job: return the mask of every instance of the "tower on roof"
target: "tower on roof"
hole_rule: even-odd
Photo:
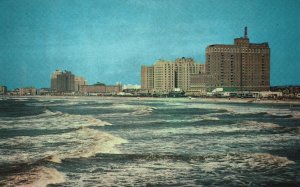
[[[247,27],[248,26],[244,27],[244,38],[248,38]]]

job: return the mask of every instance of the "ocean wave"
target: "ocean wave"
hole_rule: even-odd
[[[286,167],[286,166],[291,164],[295,164],[295,162],[291,160],[290,160],[286,157],[282,157],[274,155],[267,153],[230,153],[226,155],[217,155],[205,156],[205,160],[201,165],[201,170],[205,171],[206,172],[211,172],[216,171],[222,168],[230,169],[230,168],[235,170],[239,168],[244,170],[247,171],[255,169],[255,170],[260,169],[265,170],[263,169],[271,168]]]
[[[249,184],[249,175],[251,179],[253,173],[259,173],[264,172],[264,179],[272,180],[274,177],[279,178],[281,177],[272,175],[272,170],[282,170],[282,175],[294,177],[296,174],[289,174],[287,169],[296,163],[286,158],[267,153],[221,153],[205,155],[177,154],[164,154],[160,153],[144,154],[131,154],[109,155],[104,155],[100,157],[95,157],[91,162],[87,163],[87,166],[79,172],[74,172],[70,171],[67,175],[76,175],[67,183],[71,186],[79,183],[83,186],[92,186],[96,184],[103,186],[145,186],[149,185],[166,186],[196,186],[208,184],[220,186],[224,186],[224,178],[231,179],[225,183],[230,186],[235,184],[242,185]],[[196,185],[195,178],[199,179],[200,184]],[[260,182],[248,186],[256,186]],[[72,161],[68,164],[72,165]],[[102,163],[110,163],[107,165]],[[216,184],[217,181],[221,183]]]
[[[296,115],[297,111],[292,111],[288,108],[281,108],[283,109],[273,108],[271,105],[270,107],[253,105],[236,105],[224,104],[204,103],[198,104],[200,103],[196,103],[194,104],[189,104],[185,106],[181,106],[184,107],[192,108],[209,109],[224,110],[228,112],[226,113],[233,114],[243,114],[247,115],[248,114],[266,114],[271,115],[275,117],[291,117],[291,115],[300,116],[300,115]]]
[[[20,136],[4,140],[0,140],[2,146],[8,147],[8,150],[4,151],[0,153],[0,163],[32,163],[38,160],[43,159],[54,162],[59,163],[62,159],[71,158],[89,157],[93,156],[98,153],[107,153],[116,154],[121,152],[116,148],[116,145],[127,143],[125,139],[100,131],[92,129],[85,127],[81,127],[74,131],[66,133],[60,134],[48,135],[44,135],[32,137],[28,136]],[[14,149],[10,149],[10,147],[14,147]],[[42,152],[40,150],[46,150]]]
[[[39,166],[28,171],[19,173],[18,175],[11,176],[4,180],[4,186],[10,187],[8,186],[25,187],[45,187],[50,184],[56,184],[63,183],[67,180],[65,175],[54,168],[49,168],[41,166]]]
[[[155,107],[151,107],[142,105],[120,105],[122,106],[115,108],[118,109],[122,109],[126,110],[122,112],[117,110],[113,113],[98,114],[99,117],[104,117],[119,118],[125,116],[147,116],[151,114],[156,108]]]
[[[246,121],[239,123],[239,124],[246,127],[251,128],[251,130],[253,130],[258,129],[256,130],[265,129],[273,129],[280,128],[281,126],[277,124],[273,123],[260,122],[256,121]]]
[[[300,111],[291,111],[292,118],[295,119],[300,119]]]
[[[103,126],[112,125],[111,123],[104,121],[101,120],[92,115],[80,115],[63,113],[59,111],[55,111],[45,110],[45,112],[41,114],[34,116],[21,117],[13,118],[1,118],[1,122],[0,127],[4,129],[29,129],[27,128],[36,129],[62,129],[77,128],[83,126],[87,127],[90,126]]]

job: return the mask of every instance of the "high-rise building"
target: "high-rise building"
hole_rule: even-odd
[[[60,92],[74,92],[75,90],[75,76],[69,71],[65,71],[63,72],[59,70],[57,70],[52,74],[51,79],[51,88],[53,91]]]
[[[57,76],[63,73],[62,72],[61,70],[56,70],[51,76],[51,90],[54,91],[58,91],[57,84]]]
[[[169,61],[159,60],[154,65],[153,88],[155,92],[167,92],[171,91],[176,87],[175,80],[176,79],[175,74],[175,65],[173,62]]]
[[[154,67],[152,66],[142,66],[141,69],[141,89],[144,90],[149,91],[153,90],[154,82],[153,83],[154,79]]]
[[[209,45],[206,49],[206,74],[212,77],[206,81],[206,87],[208,91],[219,87],[224,88],[228,88],[233,89],[237,91],[260,91],[269,90],[270,84],[270,49],[268,43],[250,43],[247,32],[247,28],[245,26],[244,37],[234,39],[234,45],[220,44]]]
[[[79,92],[80,90],[80,86],[85,85],[86,85],[88,84],[87,80],[84,79],[84,77],[75,76],[75,83],[74,81],[75,87],[75,92]]]
[[[175,69],[176,67],[175,76],[175,88],[179,88],[184,91],[188,91],[190,88],[190,80],[192,75],[198,74],[202,74],[205,72],[205,68],[204,64],[198,64],[191,58],[187,58],[181,57],[183,58],[177,58],[175,61]]]
[[[152,90],[159,93],[172,91],[176,89],[183,91],[188,91],[190,86],[190,79],[191,75],[195,74],[204,73],[205,66],[202,64],[198,64],[191,58],[187,58],[183,57],[175,60],[175,62],[162,60],[158,60],[153,66],[142,66],[141,73],[141,88],[145,90]]]

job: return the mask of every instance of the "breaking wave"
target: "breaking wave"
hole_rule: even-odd
[[[62,159],[71,158],[90,157],[95,155],[98,153],[107,153],[116,154],[121,152],[114,146],[128,142],[124,139],[120,138],[107,133],[85,127],[82,127],[74,131],[68,133],[49,135],[44,135],[32,137],[28,136],[20,136],[0,141],[2,145],[9,147],[15,147],[15,149],[7,152],[0,153],[0,162],[5,163],[12,163],[16,162],[23,163],[32,163],[38,160],[45,158],[49,161],[60,163]],[[40,152],[41,149],[48,150],[44,152]]]
[[[28,171],[19,173],[18,175],[9,177],[3,182],[7,183],[4,186],[10,187],[8,186],[25,187],[45,187],[50,184],[55,184],[64,183],[66,180],[66,176],[55,169],[53,168],[49,168],[41,166],[32,169]]]
[[[241,154],[233,153],[229,153],[229,154],[222,156],[224,155],[219,155],[211,157],[206,157],[205,159],[206,161],[201,164],[201,169],[206,172],[211,172],[217,170],[221,168],[229,168],[236,169],[238,168],[246,170],[261,169],[271,168],[286,167],[286,166],[291,164],[295,164],[295,162],[285,157],[276,156],[268,153],[239,153]]]
[[[253,128],[253,130],[258,129],[256,130],[263,129],[273,129],[282,127],[277,124],[271,123],[262,122],[254,121],[245,121],[239,124],[248,128]]]
[[[31,116],[14,118],[3,118],[0,120],[1,122],[0,127],[4,129],[26,129],[30,128],[39,129],[59,129],[78,128],[84,126],[86,127],[91,126],[104,126],[111,125],[111,123],[102,120],[95,117],[91,115],[82,115],[68,114],[57,111],[54,112],[49,110],[45,110],[45,112],[41,114],[35,116]],[[29,126],[28,122],[30,121],[30,126]]]

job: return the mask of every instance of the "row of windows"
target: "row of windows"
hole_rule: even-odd
[[[268,51],[268,49],[257,49],[245,48],[239,49],[241,48],[209,48],[208,47],[207,52],[225,52],[238,53],[242,52],[243,54],[243,52],[248,53],[267,53]]]

